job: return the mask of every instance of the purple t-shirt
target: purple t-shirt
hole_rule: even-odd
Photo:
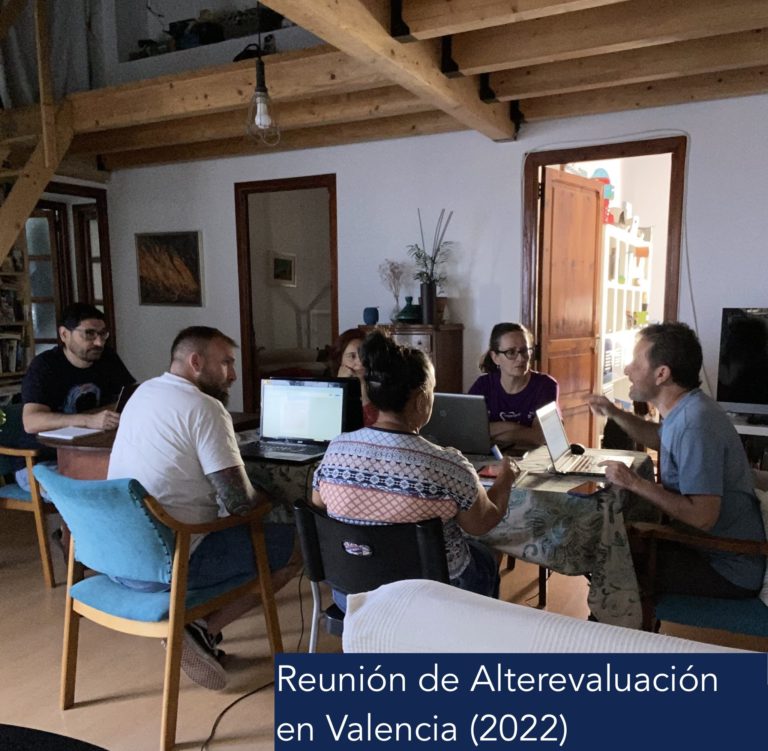
[[[508,394],[501,385],[499,370],[488,374],[481,375],[470,388],[468,393],[474,395],[483,395],[487,405],[490,422],[505,421],[518,423],[527,427],[531,427],[537,409],[553,401],[558,401],[558,384],[551,376],[531,370],[529,384],[518,394]]]

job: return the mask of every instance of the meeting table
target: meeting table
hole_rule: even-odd
[[[642,612],[638,582],[630,551],[626,523],[632,521],[657,521],[658,513],[650,504],[625,490],[611,486],[590,497],[577,497],[567,492],[587,478],[576,475],[554,475],[547,472],[551,460],[544,446],[517,462],[526,473],[512,490],[508,510],[500,523],[479,539],[493,549],[567,575],[586,575],[589,579],[588,605],[596,621],[633,628],[641,628]],[[654,470],[650,455],[638,452],[600,450],[602,454],[633,455],[633,467],[643,478],[652,479]]]

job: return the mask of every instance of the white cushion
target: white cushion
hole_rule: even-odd
[[[766,537],[768,537],[768,490],[762,490],[757,487],[755,491],[759,501],[764,527],[766,531]],[[767,565],[762,587],[759,597],[766,606],[768,606],[768,565]]]

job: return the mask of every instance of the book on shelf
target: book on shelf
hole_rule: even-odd
[[[0,333],[0,374],[11,374],[21,370],[20,361],[23,361],[23,354],[24,348],[21,339],[21,333]]]

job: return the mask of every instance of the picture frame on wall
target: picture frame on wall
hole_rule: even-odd
[[[177,232],[135,233],[139,285],[139,301],[141,305],[159,305],[203,307],[202,292],[201,231],[181,231]]]
[[[270,257],[270,283],[275,286],[296,287],[296,255],[292,254],[272,253]]]

